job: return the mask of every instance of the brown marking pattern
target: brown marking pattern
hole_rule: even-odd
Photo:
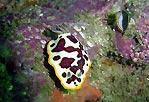
[[[70,45],[71,46],[65,47],[64,47],[66,42],[64,38],[60,38],[60,39],[57,44],[55,48],[53,48],[52,52],[58,52],[65,51],[69,53],[76,51],[78,52],[78,55],[75,57],[82,58],[76,62],[78,63],[76,64],[79,64],[74,66],[70,65],[75,61],[75,58],[73,58],[63,57],[60,63],[58,64],[62,67],[60,68],[69,68],[70,71],[74,73],[70,76],[64,72],[62,74],[62,78],[63,76],[65,79],[66,75],[68,79],[67,79],[66,83],[70,84],[70,83],[75,81],[76,79],[78,82],[82,82],[80,81],[82,80],[75,75],[78,69],[79,70],[80,68],[81,74],[82,76],[84,72],[83,67],[85,65],[85,61],[89,59],[88,58],[87,56],[82,54],[83,48],[82,44],[79,42],[79,48],[76,48]],[[76,38],[72,35],[68,36],[67,37],[72,43],[76,43],[78,42]],[[53,60],[59,60],[60,58],[60,56],[55,56],[54,55]]]
[[[78,69],[78,66],[71,66],[70,69],[75,75]]]
[[[61,58],[58,54],[57,56],[54,56],[53,59],[55,61],[59,60]]]
[[[72,35],[66,37],[68,38],[68,39],[74,43],[77,43],[78,42],[76,38]]]
[[[81,82],[81,79],[77,77],[74,75],[71,76],[73,77],[68,78],[66,82],[66,83],[70,84],[72,82],[76,80],[79,82]]]
[[[66,57],[62,58],[62,59],[60,63],[61,68],[69,68],[71,65],[75,60],[74,58],[69,58]]]
[[[73,52],[77,49],[73,48],[75,47],[69,46],[65,48],[64,51],[69,52],[67,53]]]
[[[73,75],[69,78],[68,78],[66,82],[69,84],[73,81],[74,81],[78,78],[74,75]]]
[[[71,46],[64,48],[64,52],[65,51],[69,53],[76,51],[78,52],[77,58],[78,56],[78,58],[82,56],[82,52],[79,48],[75,48]]]
[[[53,48],[52,52],[59,52],[64,50],[65,43],[66,43],[64,38],[61,38],[54,49]]]
[[[82,57],[77,63],[79,68],[82,69],[85,63],[85,61]]]

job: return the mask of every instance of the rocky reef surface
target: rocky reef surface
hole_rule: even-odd
[[[0,1],[0,75],[0,96],[0,102],[73,102],[127,102],[125,101],[134,102],[145,102],[149,101],[149,94],[148,90],[149,82],[149,46],[148,48],[149,40],[149,3],[145,0],[140,1],[130,0],[125,0],[123,1],[117,0],[52,0],[48,1],[44,0],[28,0],[18,1],[12,0]],[[47,59],[46,47],[47,42],[51,40],[53,36],[54,36],[65,32],[69,32],[76,36],[83,45],[88,53],[92,63],[86,79],[81,89],[74,91],[64,89],[61,85],[52,67],[48,64]],[[115,17],[108,15],[114,15],[123,10],[127,11],[129,19],[127,28],[124,32],[120,32],[115,25],[120,20],[115,20]],[[113,22],[112,27],[108,24],[108,20]]]

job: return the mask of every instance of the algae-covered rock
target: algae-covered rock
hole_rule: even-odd
[[[48,1],[44,0],[36,0],[11,1],[7,0],[0,2],[0,24],[0,69],[0,77],[2,77],[0,80],[3,84],[0,85],[0,90],[2,89],[6,89],[6,93],[2,90],[0,93],[0,101],[11,102],[60,102],[58,101],[67,102],[78,102],[101,102],[99,101],[108,102],[124,102],[128,101],[133,102],[148,102],[148,75],[149,77],[148,60],[148,10],[147,1],[130,1],[110,0],[106,1],[102,0],[53,0]],[[69,33],[76,37],[84,47],[85,53],[87,53],[90,59],[92,64],[89,70],[88,75],[84,80],[85,80],[80,90],[73,91],[63,88],[53,69],[48,62],[47,58],[49,57],[46,50],[47,48],[47,44],[52,38],[64,33]],[[124,32],[119,32],[116,28],[112,27],[118,21],[119,25],[123,23],[119,21],[123,21],[121,15],[116,22],[114,16],[108,16],[122,11],[127,11],[130,20]]]

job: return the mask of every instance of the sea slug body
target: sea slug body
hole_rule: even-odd
[[[86,75],[88,71],[91,64],[91,63],[86,51],[84,49],[82,44],[78,40],[78,39],[71,34],[69,33],[63,33],[65,34],[60,34],[56,40],[52,40],[48,42],[47,47],[47,52],[49,56],[48,59],[48,63],[54,68],[56,76],[58,77],[60,81],[62,86],[66,89],[75,90],[80,89],[86,77]]]

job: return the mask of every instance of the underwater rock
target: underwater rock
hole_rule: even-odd
[[[37,25],[22,25],[24,26],[19,26],[16,30],[16,34],[14,34],[15,38],[11,41],[7,42],[10,43],[11,47],[13,51],[14,52],[12,57],[13,61],[16,65],[14,66],[18,67],[15,69],[19,68],[24,67],[25,70],[27,68],[31,69],[34,65],[34,61],[35,63],[34,59],[35,53],[40,53],[41,54],[43,53],[43,49],[46,42],[47,42],[47,38],[41,34],[41,30],[43,30],[43,28],[41,26]],[[38,52],[37,51],[38,49]]]
[[[135,39],[123,38],[122,34],[118,32],[116,32],[115,37],[115,45],[117,49],[121,54],[124,58],[128,59],[132,59],[135,62],[141,61],[145,62],[149,62],[149,46],[148,48],[149,40],[149,32],[148,23],[149,25],[148,21],[149,15],[147,11],[147,6],[144,10],[144,12],[142,12],[141,17],[139,21],[136,30],[137,28],[137,33]]]
[[[79,101],[77,102],[84,102],[90,100],[94,100],[95,101],[102,96],[102,94],[101,90],[97,89],[89,84],[88,80],[86,80],[83,86],[77,93],[78,97],[79,97]]]
[[[141,17],[137,26],[137,29],[139,33],[144,32],[144,33],[147,32],[148,34],[149,30],[149,26],[148,28],[149,22],[149,10],[148,12],[149,8],[148,5],[143,11]]]
[[[53,95],[52,102],[82,102],[91,101],[95,101],[102,96],[102,92],[98,89],[97,89],[89,84],[90,83],[86,80],[81,89],[77,91],[76,92],[75,94],[71,95],[72,94],[68,95],[63,95],[63,93],[58,90],[54,90],[53,93]]]
[[[35,102],[37,98],[39,98],[38,94],[39,95],[41,94],[41,90],[46,86],[47,81],[47,77],[44,72],[43,70],[44,67],[42,58],[44,50],[43,52],[43,50],[48,38],[46,37],[42,34],[41,33],[43,30],[42,26],[38,25],[25,24],[27,25],[23,25],[16,28],[16,33],[13,34],[13,39],[7,41],[7,42],[10,46],[11,49],[13,53],[10,60],[10,67],[15,76],[14,79],[19,81],[13,86],[17,87],[17,84],[20,83],[22,84],[23,82],[23,86],[18,88],[19,89],[15,91],[15,93],[18,93],[18,90],[21,92],[23,91],[21,90],[25,90],[25,96],[27,96],[29,97],[25,99],[28,100],[30,100],[30,102]],[[16,78],[19,76],[26,80],[18,79]],[[18,97],[19,99],[19,95],[14,97]],[[14,98],[14,100],[17,100],[17,99]],[[15,101],[17,102],[19,101]]]
[[[28,86],[29,90],[28,94],[30,97],[30,102],[31,100],[34,101],[34,98],[38,96],[45,85],[46,83],[46,74],[43,72],[35,72],[31,73],[32,74],[28,77],[29,79]]]
[[[66,102],[64,100],[63,93],[58,90],[53,90],[52,94],[53,98],[52,97],[52,102]]]
[[[137,39],[141,41],[136,44],[140,47],[136,49],[132,49],[134,50],[134,56],[131,58],[135,58],[139,60],[139,59],[144,61],[145,62],[149,62],[149,45],[148,47],[149,41],[149,26],[148,28],[149,22],[149,15],[148,10],[149,10],[147,6],[142,13],[141,16],[141,17],[137,26],[137,32],[138,30],[137,34],[140,38],[141,39]],[[135,56],[136,53],[138,53],[138,56]]]
[[[115,37],[115,44],[116,48],[121,54],[124,58],[128,59],[132,58],[130,56],[133,52],[133,51],[131,47],[135,45],[135,41],[132,39],[125,39],[122,37],[122,33],[118,32],[116,32]]]
[[[75,13],[86,12],[92,12],[98,14],[100,14],[106,12],[106,10],[110,9],[111,8],[111,4],[116,2],[118,0],[112,0],[108,1],[100,0],[101,1],[97,0],[77,0],[69,6],[67,7],[68,11],[69,13],[69,11],[75,14]]]
[[[44,29],[43,27],[39,25],[25,24],[20,26],[15,27],[15,29],[10,29],[11,31],[15,31],[13,32],[8,32],[11,34],[6,38],[0,39],[1,40],[5,39],[5,43],[8,45],[9,49],[12,53],[12,54],[7,63],[8,70],[11,74],[12,80],[13,86],[14,84],[13,91],[13,99],[15,102],[19,102],[21,97],[22,101],[22,102],[26,102],[24,101],[27,100],[27,102],[37,102],[36,99],[38,99],[40,95],[44,94],[48,91],[41,92],[42,89],[46,86],[47,82],[47,77],[44,72],[46,72],[44,68],[43,54],[44,50],[43,50],[48,38],[46,37],[41,33]],[[0,32],[2,33],[1,36],[5,34],[5,32]],[[43,96],[46,97],[48,96]]]

